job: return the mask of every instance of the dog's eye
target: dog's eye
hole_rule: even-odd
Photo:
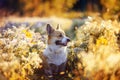
[[[62,34],[60,34],[59,37],[62,37]]]

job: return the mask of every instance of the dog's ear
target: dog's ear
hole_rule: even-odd
[[[47,30],[48,35],[52,33],[53,31],[54,33],[54,28],[52,28],[50,24],[47,24],[46,30]]]
[[[56,29],[60,29],[60,25],[58,24]]]

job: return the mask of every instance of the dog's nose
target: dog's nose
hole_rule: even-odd
[[[71,41],[68,37],[67,40],[67,42],[70,42]]]

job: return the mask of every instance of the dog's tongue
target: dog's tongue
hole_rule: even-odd
[[[67,42],[62,44],[64,45],[62,46],[67,46]]]
[[[60,41],[56,41],[56,45],[60,45],[67,46],[67,42],[63,43]]]

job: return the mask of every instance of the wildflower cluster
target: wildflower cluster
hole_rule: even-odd
[[[71,48],[70,46],[70,51],[73,50],[70,53],[74,54],[77,58],[77,63],[75,58],[72,62],[71,60],[72,65],[71,66],[74,64],[76,66],[73,70],[72,72],[76,77],[73,78],[76,80],[82,80],[80,79],[87,80],[109,80],[107,79],[114,80],[119,80],[120,75],[119,77],[118,73],[120,70],[120,51],[119,46],[120,44],[117,42],[119,42],[119,38],[115,35],[118,34],[119,36],[120,27],[120,23],[116,21],[107,20],[107,21],[99,19],[97,20],[92,20],[88,22],[84,23],[86,24],[77,29],[76,34],[76,41],[73,42],[73,46]]]
[[[28,28],[28,27],[21,26],[17,28],[15,26],[11,29],[8,29],[1,32],[3,33],[0,33],[0,80],[29,80],[29,75],[32,75],[34,71],[35,68],[39,68],[41,67],[40,63],[42,63],[42,59],[40,58],[41,54],[43,51],[45,47],[44,41],[45,41],[42,35],[39,34],[41,33],[36,33]]]
[[[88,21],[86,21],[84,25],[78,28],[75,32],[76,38],[68,44],[68,58],[67,65],[65,73],[67,73],[63,76],[57,76],[55,77],[59,80],[119,80],[120,78],[120,23],[116,21],[106,20],[107,21],[98,18],[96,19],[92,19],[92,18]],[[3,30],[0,34],[0,80],[45,80],[43,72],[40,72],[43,70],[40,70],[43,65],[40,64],[44,61],[42,61],[42,54],[45,47],[46,37],[45,39],[46,35],[44,34],[37,33],[34,31],[29,29],[29,27],[20,26],[18,27],[12,27],[11,29]]]

